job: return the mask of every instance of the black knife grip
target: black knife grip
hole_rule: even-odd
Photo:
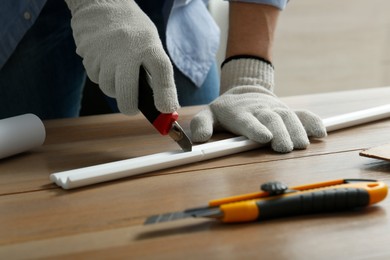
[[[139,85],[138,106],[139,110],[141,111],[143,115],[147,118],[149,122],[153,124],[156,119],[161,113],[156,108],[154,104],[153,93],[152,89],[148,82],[147,77],[148,76],[146,71],[143,66],[140,67],[139,80]]]
[[[341,211],[369,205],[369,193],[365,189],[357,188],[337,188],[339,189],[334,189],[311,192],[312,193],[305,193],[266,200],[260,200],[256,202],[259,209],[259,219],[265,219],[289,216],[306,214],[330,212]]]

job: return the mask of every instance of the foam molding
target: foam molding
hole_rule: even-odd
[[[173,167],[207,160],[215,158],[251,150],[261,147],[263,145],[250,140],[242,136],[194,146],[191,152],[176,151],[165,152],[134,158],[87,167],[54,173],[50,175],[50,180],[64,189],[70,189],[118,179]],[[328,132],[330,132],[390,117],[390,104],[372,108],[323,119],[324,124]]]

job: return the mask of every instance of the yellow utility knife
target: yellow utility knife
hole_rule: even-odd
[[[317,183],[298,186],[290,188],[279,182],[270,182],[266,183],[261,186],[262,191],[254,193],[246,194],[225,198],[210,201],[206,207],[195,208],[182,211],[151,216],[147,218],[144,224],[151,224],[191,217],[197,218],[202,217],[217,219],[225,223],[238,222],[245,222],[297,215],[343,211],[368,206],[380,202],[387,196],[388,188],[386,184],[380,181],[363,179],[340,179]]]

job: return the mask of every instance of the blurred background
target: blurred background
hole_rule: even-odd
[[[336,0],[319,1],[307,0],[291,0],[286,8],[281,14],[277,30],[274,49],[274,63],[276,70],[275,78],[276,82],[275,93],[280,96],[286,96],[324,92],[390,86],[390,1],[386,0],[346,0],[342,1]],[[227,30],[228,2],[221,0],[210,0],[210,11],[221,29],[221,45],[218,55],[220,61],[224,59],[225,43]]]
[[[336,0],[317,1],[309,0],[291,0],[286,8],[281,14],[276,33],[274,51],[275,79],[276,83],[275,92],[280,97],[287,96],[379,87],[390,86],[390,0],[346,0],[342,1]],[[89,115],[107,113],[111,113],[111,110],[102,96],[100,91],[92,82],[88,81],[84,93],[81,115]],[[228,22],[228,2],[223,0],[210,0],[209,9],[211,13],[221,30],[221,44],[217,57],[220,65],[224,59]]]

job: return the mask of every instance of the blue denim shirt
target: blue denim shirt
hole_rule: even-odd
[[[47,0],[26,0],[22,1],[16,0],[1,0],[0,3],[0,70],[11,55],[22,38],[29,28],[33,25],[44,5]]]
[[[175,65],[198,86],[201,86],[215,58],[219,45],[219,29],[208,11],[206,6],[207,0],[175,0],[168,21],[166,33],[166,44],[170,57]],[[33,24],[45,4],[46,0],[0,0],[0,70],[9,58],[24,35]],[[284,8],[288,0],[237,0],[243,2],[259,3],[272,5],[280,9]]]

